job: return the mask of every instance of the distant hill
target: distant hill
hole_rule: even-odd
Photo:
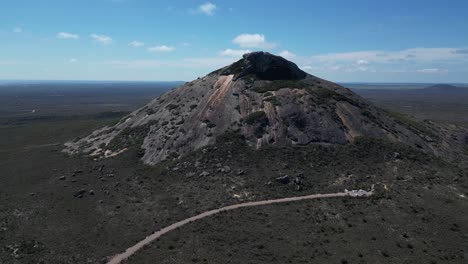
[[[421,90],[424,92],[446,93],[457,93],[468,94],[468,88],[466,87],[458,87],[453,85],[443,84],[439,84],[431,86],[421,89],[415,89],[415,91],[421,92]]]
[[[372,89],[370,85],[366,85],[361,88],[358,86],[353,86],[351,89],[355,92],[363,97],[370,99],[385,100],[414,100],[428,103],[429,102],[440,102],[463,103],[468,99],[468,87],[463,87],[446,84],[437,84],[421,88],[412,88],[406,89],[402,85],[400,89],[390,89],[377,85]]]

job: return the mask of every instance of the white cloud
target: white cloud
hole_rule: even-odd
[[[148,49],[147,50],[151,52],[171,52],[176,49],[175,48],[171,46],[162,45],[158,46],[148,47]]]
[[[444,73],[448,72],[447,70],[435,68],[428,68],[426,69],[418,69],[417,72],[420,73],[429,73],[427,74],[436,73]]]
[[[180,45],[184,47],[188,47],[192,46],[191,43],[185,42],[181,43]]]
[[[292,59],[296,58],[296,54],[293,53],[287,50],[282,50],[284,51],[281,51],[278,55],[285,58],[289,60],[293,60]]]
[[[346,67],[345,66],[344,71],[349,72],[365,72],[369,70],[369,68],[367,67],[360,66],[356,67],[350,66],[352,67]],[[342,68],[339,66],[335,66],[331,68],[334,70],[339,70]]]
[[[240,57],[245,54],[252,52],[249,50],[239,50],[231,49],[227,49],[222,51],[221,52],[220,50],[219,55],[224,56],[236,57]]]
[[[374,63],[387,63],[410,62],[428,62],[441,61],[460,58],[468,58],[468,53],[459,52],[463,49],[447,48],[414,48],[395,51],[361,51],[355,52],[333,53],[319,55],[315,55],[309,58],[315,61],[328,62],[343,62],[352,63],[367,62],[367,64]]]
[[[233,39],[233,43],[238,45],[243,48],[272,48],[276,45],[274,43],[270,43],[266,41],[265,35],[261,34],[248,34],[244,33],[237,36]]]
[[[92,38],[96,41],[104,45],[108,45],[112,43],[113,39],[110,37],[105,35],[101,35],[95,34],[94,33],[89,36]]]
[[[128,44],[128,45],[136,48],[139,47],[144,46],[145,44],[145,43],[137,41],[133,41]]]
[[[217,8],[217,6],[210,2],[206,2],[206,3],[199,6],[198,8],[198,12],[211,16],[213,15]]]
[[[356,61],[356,64],[359,65],[367,65],[370,63],[366,60],[361,60],[363,59]]]
[[[458,54],[468,54],[468,49],[457,49],[453,51],[453,53]]]
[[[56,38],[63,39],[79,39],[79,35],[65,32],[60,32],[56,34]]]
[[[77,59],[73,58],[72,58],[68,60],[69,63],[73,63],[77,62]]]
[[[460,48],[414,48],[399,50],[393,50],[389,51],[379,50],[361,51],[323,54],[319,54],[307,57],[298,57],[294,60],[297,61],[302,65],[312,65],[316,66],[315,73],[325,75],[332,73],[336,74],[365,72],[372,73],[377,72],[382,74],[387,73],[434,73],[461,72],[466,71],[468,63],[468,52],[465,52],[466,47]]]
[[[13,30],[14,33],[22,33],[23,31],[24,30],[20,27],[15,27]]]

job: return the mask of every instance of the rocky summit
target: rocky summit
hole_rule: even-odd
[[[345,144],[353,142],[358,137],[380,138],[409,145],[430,153],[454,159],[458,159],[467,138],[463,130],[455,126],[441,126],[431,122],[419,122],[405,116],[392,113],[376,107],[344,87],[308,74],[301,70],[292,62],[266,52],[254,52],[245,55],[237,62],[174,89],[156,98],[146,105],[123,118],[115,125],[102,128],[85,137],[66,143],[65,152],[72,154],[85,154],[100,158],[115,156],[133,147],[141,148],[141,158],[145,164],[154,164],[167,159],[176,159],[205,146],[214,144],[217,138],[228,133],[239,133],[248,144],[257,149],[266,146],[272,146],[320,144]]]

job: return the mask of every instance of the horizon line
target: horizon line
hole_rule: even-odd
[[[109,79],[105,80],[81,79],[83,80],[77,79],[0,79],[0,82],[59,82],[163,82],[167,83],[176,82],[191,82],[186,80],[116,80],[118,79],[113,80]],[[346,83],[347,84],[461,84],[468,85],[468,81],[466,82],[402,82],[380,81],[337,81],[334,83],[342,84]]]

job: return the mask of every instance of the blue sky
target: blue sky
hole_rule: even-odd
[[[348,82],[468,82],[468,0],[434,1],[429,0],[383,1],[368,0],[290,1],[243,0],[231,1],[206,1],[98,0],[1,0],[0,5],[0,79],[117,80],[190,80],[237,60],[244,52],[262,50],[281,55],[295,62],[307,72],[333,81]]]

